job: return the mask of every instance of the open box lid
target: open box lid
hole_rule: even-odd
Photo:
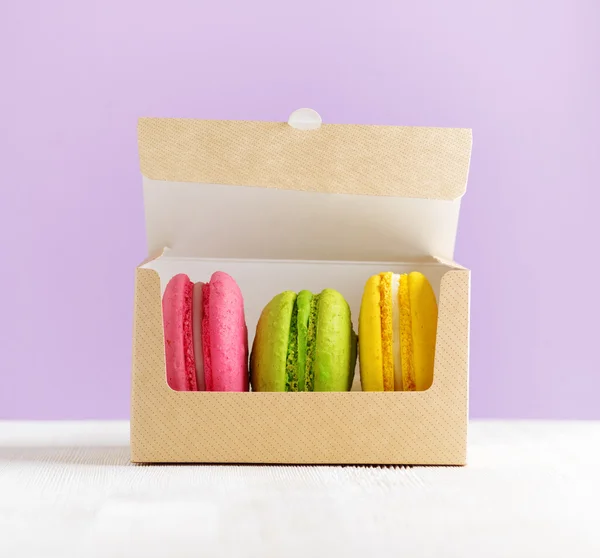
[[[169,246],[173,255],[190,257],[373,261],[394,261],[429,256],[453,259],[461,196],[465,193],[473,138],[469,129],[322,124],[314,111],[300,109],[287,122],[223,121],[185,119],[141,118],[138,129],[141,171],[143,176],[148,249],[150,254]]]

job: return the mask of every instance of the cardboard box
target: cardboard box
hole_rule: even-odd
[[[135,286],[131,428],[131,460],[135,462],[370,464],[421,464],[458,465],[465,464],[467,435],[470,271],[452,262],[461,198],[465,192],[471,151],[471,130],[455,129],[324,124],[316,129],[297,129],[286,123],[143,118],[138,126],[141,169],[143,177],[148,246],[151,257],[136,269]],[[358,366],[351,393],[246,393],[174,392],[166,384],[161,298],[166,283],[175,273],[186,272],[193,281],[205,280],[216,270],[226,271],[236,279],[244,295],[250,346],[262,307],[279,291],[308,289],[317,292],[327,287],[339,290],[350,304],[356,332],[363,286],[370,275],[384,271],[404,272],[418,269],[427,275],[438,298],[439,312],[433,387],[424,392],[361,393]]]

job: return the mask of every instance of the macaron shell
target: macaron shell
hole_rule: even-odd
[[[350,371],[348,379],[347,391],[351,391],[354,380],[355,375],[357,358],[358,354],[358,339],[356,334],[353,328],[351,330],[351,344],[350,367]]]
[[[252,389],[259,392],[264,391],[281,392],[285,391],[286,383],[286,362],[290,330],[291,317],[297,295],[291,291],[284,291],[273,298],[264,308],[258,322],[250,360],[250,370]]]
[[[380,275],[373,275],[366,283],[361,303],[358,337],[361,385],[363,391],[384,391],[383,378],[382,335],[381,333],[380,286],[381,279]]]
[[[211,391],[248,391],[248,344],[242,293],[234,279],[224,272],[215,272],[212,276],[209,284],[208,309],[208,335],[210,351],[209,362],[209,372],[206,367],[206,353],[205,356],[205,378],[208,390],[210,376]]]
[[[177,391],[197,391],[196,371],[194,356],[192,329],[192,302],[193,284],[186,274],[178,274],[169,281],[164,293],[162,303],[165,346],[165,357],[167,382],[170,387]]]
[[[413,361],[416,390],[421,391],[429,389],[433,382],[436,337],[437,331],[438,309],[436,298],[430,283],[422,273],[412,272],[408,277],[410,300],[410,307],[412,323],[413,353]]]
[[[313,365],[314,369],[314,391],[348,391],[349,379],[354,370],[355,363],[350,360],[356,353],[352,346],[353,342],[351,316],[348,304],[340,293],[331,289],[325,289],[320,293],[318,301],[317,326],[315,356]]]

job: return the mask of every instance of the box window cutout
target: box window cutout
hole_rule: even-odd
[[[223,271],[235,279],[244,297],[244,312],[248,335],[248,352],[252,350],[257,323],[265,305],[277,294],[287,290],[298,292],[305,289],[317,294],[328,288],[337,290],[349,304],[354,332],[358,334],[361,302],[367,280],[372,276],[384,272],[393,272],[392,290],[395,298],[401,288],[399,278],[401,274],[420,272],[427,278],[439,306],[439,290],[442,277],[452,267],[433,261],[419,261],[400,263],[254,260],[237,260],[186,258],[165,255],[143,266],[155,270],[159,274],[162,297],[168,283],[175,275],[186,274],[190,281],[190,290],[195,283],[195,291],[188,292],[191,320],[187,325],[188,330],[175,339],[168,335],[165,343],[181,343],[178,366],[186,370],[186,379],[167,382],[174,391],[203,391],[207,390],[206,367],[201,356],[200,363],[201,370],[197,370],[195,355],[203,353],[200,331],[202,324],[202,317],[195,314],[203,305],[192,302],[192,295],[200,293],[199,282],[207,282],[215,271]],[[433,381],[418,375],[422,373],[409,368],[420,366],[419,370],[429,369],[423,359],[432,359],[433,355],[424,344],[431,343],[432,328],[435,341],[435,324],[423,320],[412,329],[419,328],[411,347],[402,352],[402,337],[398,333],[414,316],[418,320],[421,309],[415,308],[411,314],[410,310],[397,305],[391,307],[384,314],[393,331],[391,359],[388,363],[388,376],[398,392],[401,385],[405,391],[426,391]],[[360,364],[357,356],[351,392],[361,391]],[[429,336],[423,334],[423,328],[430,328]],[[170,345],[166,350],[173,359],[173,352]]]

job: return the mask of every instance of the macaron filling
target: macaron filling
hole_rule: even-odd
[[[184,336],[184,354],[185,358],[186,390],[192,391],[196,390],[195,372],[195,360],[193,351],[192,320],[192,301],[193,283],[187,282],[185,288],[185,310],[183,318],[184,322],[183,328]]]
[[[394,382],[394,389],[397,391],[403,391],[402,369],[401,348],[400,323],[400,274],[392,274],[392,325],[393,347]]]
[[[299,292],[296,300],[298,312],[297,318],[298,330],[298,360],[297,364],[298,378],[298,391],[306,391],[306,366],[307,344],[309,319],[311,311],[311,304],[313,297],[312,292],[305,290]]]
[[[203,357],[203,363],[205,390],[209,392],[213,390],[212,366],[210,344],[210,337],[209,333],[210,329],[209,316],[210,288],[209,283],[202,284],[202,306],[201,333],[200,331]]]
[[[292,310],[286,359],[286,376],[285,391],[289,392],[308,391],[314,391],[314,362],[316,343],[318,305],[319,295],[314,295],[308,291],[301,291],[295,300]]]
[[[203,289],[204,283],[200,282],[194,284],[193,289],[192,315],[193,348],[194,354],[196,378],[198,391],[205,391],[204,360],[202,342],[202,328],[203,306]]]
[[[310,307],[307,330],[306,349],[305,378],[305,391],[310,392],[314,391],[314,365],[316,348],[317,328],[318,306],[320,295],[313,295],[310,301]]]
[[[285,392],[298,392],[298,319],[298,309],[297,300],[293,304],[290,326],[289,337],[286,361],[286,379]]]
[[[380,289],[381,295],[380,299],[382,344],[382,361],[383,387],[384,391],[394,391],[394,353],[393,348],[394,344],[393,323],[393,293],[392,282],[393,275],[391,272],[381,273]]]

